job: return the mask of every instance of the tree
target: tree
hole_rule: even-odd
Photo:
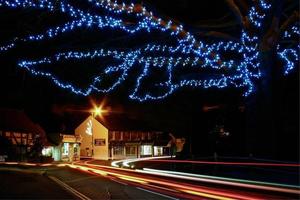
[[[185,29],[183,25],[173,20],[167,20],[155,15],[140,3],[130,5],[109,1],[89,1],[88,5],[106,11],[102,15],[79,8],[81,4],[74,6],[61,2],[46,0],[36,2],[32,0],[17,1],[13,0],[0,0],[0,6],[2,7],[45,10],[51,13],[63,13],[69,21],[60,25],[49,28],[39,33],[16,37],[0,48],[4,52],[23,44],[56,39],[60,36],[86,28],[98,30],[109,29],[119,32],[121,36],[115,37],[109,36],[102,48],[91,51],[89,46],[86,51],[71,50],[67,52],[58,53],[52,56],[38,59],[18,61],[18,66],[27,70],[34,75],[48,78],[55,84],[76,94],[88,96],[92,93],[108,93],[130,79],[130,74],[139,68],[133,91],[128,97],[137,101],[156,100],[165,98],[176,91],[185,87],[200,88],[240,88],[247,101],[247,128],[249,140],[248,152],[252,154],[255,149],[261,152],[271,148],[265,148],[267,137],[261,141],[253,141],[259,133],[267,136],[267,132],[278,132],[277,126],[279,119],[273,116],[279,103],[273,103],[276,97],[274,85],[282,74],[288,75],[299,65],[299,20],[298,1],[264,0],[243,1],[231,0],[224,0],[234,15],[238,25],[233,32],[225,29],[226,23],[221,24],[226,32],[219,31],[212,25],[200,28],[198,34],[194,34]],[[74,77],[70,80],[66,80],[67,72],[61,78],[56,70],[44,68],[58,63],[71,62],[77,62],[88,59],[104,59],[108,64],[101,65],[93,76],[89,77],[90,83],[83,85],[77,83],[80,79]],[[145,38],[137,34],[146,34],[150,38]],[[84,74],[79,72],[80,77]]]
[[[31,148],[29,153],[29,157],[35,161],[41,161],[42,151],[44,146],[42,138],[38,135],[36,135],[33,142],[33,146]]]
[[[168,144],[167,143],[167,147],[171,148],[170,149],[171,157],[174,155],[179,154],[183,151],[184,145],[186,141],[185,142],[185,138],[177,138],[171,133],[169,133],[169,135],[171,138]]]
[[[0,155],[5,157],[4,158],[4,159],[9,160],[15,160],[16,158],[16,154],[15,149],[12,144],[10,140],[5,137],[1,136],[0,137]]]

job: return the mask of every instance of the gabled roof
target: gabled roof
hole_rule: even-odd
[[[110,131],[160,131],[162,130],[157,130],[157,128],[153,127],[146,122],[139,119],[133,118],[131,118],[124,114],[120,114],[110,113],[101,117],[97,116],[95,119]],[[75,129],[79,127],[80,125],[86,121],[86,119],[90,117],[90,115],[83,114],[79,114],[75,115],[67,115],[60,119],[65,124],[66,128],[65,130],[52,130],[48,132],[64,132],[73,133]]]
[[[44,137],[47,135],[41,126],[35,123],[26,115],[24,111],[14,109],[0,108],[0,130],[5,131],[9,131],[25,133],[29,133],[38,134],[42,137]]]
[[[98,121],[110,131],[157,131],[156,129],[150,126],[145,122],[140,120],[129,118],[125,115],[119,115],[113,114],[115,115],[108,115],[101,117],[97,117],[96,120]]]
[[[81,129],[83,126],[83,129],[86,129],[87,124],[89,120],[91,120],[93,128],[94,128],[95,125],[99,127],[106,129],[108,128],[106,127],[100,122],[91,116],[89,116],[77,126],[75,130],[75,134],[77,131],[77,130]],[[96,124],[97,122],[97,125]]]

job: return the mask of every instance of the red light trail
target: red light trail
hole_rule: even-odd
[[[200,164],[219,165],[231,165],[250,166],[262,166],[279,167],[300,167],[300,164],[290,163],[269,163],[251,162],[223,162],[205,161],[186,160],[168,160],[160,159],[158,160],[146,160],[146,162],[156,162],[175,163],[183,163]]]
[[[226,181],[209,178],[201,178],[196,181],[202,180],[202,184],[206,182],[212,184],[212,183],[217,185],[217,187],[208,187],[200,186],[199,183],[185,183],[183,179],[189,179],[189,177],[185,177],[163,173],[157,173],[141,170],[134,170],[91,164],[86,163],[80,166],[88,166],[95,169],[100,169],[104,171],[109,175],[117,177],[125,175],[130,177],[120,178],[123,180],[136,182],[140,181],[144,181],[141,185],[153,185],[162,187],[166,189],[171,189],[187,193],[196,195],[197,194],[199,195],[203,193],[213,195],[221,196],[225,198],[242,199],[260,199],[271,198],[271,196],[265,195],[263,191],[276,192],[280,192],[288,194],[300,194],[299,188],[290,188],[274,186],[258,184],[250,184],[240,183],[232,181]],[[240,189],[253,189],[258,191],[253,193],[241,192]],[[225,190],[222,187],[220,190],[220,185],[234,187],[240,190],[235,189]]]
[[[221,177],[210,178],[198,177],[192,177],[188,174],[180,174],[176,172],[165,172],[157,170],[157,171],[149,169],[147,170],[138,170],[119,168],[85,163],[83,162],[77,162],[73,164],[50,164],[42,165],[44,164],[21,163],[5,163],[11,165],[24,165],[32,167],[36,166],[45,167],[49,166],[64,167],[68,167],[88,173],[107,178],[121,184],[133,186],[139,189],[154,193],[174,199],[178,198],[189,199],[197,199],[201,198],[206,199],[229,200],[238,199],[244,200],[275,199],[290,199],[291,196],[295,197],[300,195],[300,191],[299,188],[284,187],[259,184],[242,183],[237,181],[220,180],[223,178]]]

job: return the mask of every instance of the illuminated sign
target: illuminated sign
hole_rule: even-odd
[[[62,142],[75,143],[76,141],[76,137],[73,135],[64,135],[66,134],[62,135],[63,137]]]
[[[95,139],[94,141],[94,145],[97,146],[105,146],[106,144],[106,140],[104,139]]]

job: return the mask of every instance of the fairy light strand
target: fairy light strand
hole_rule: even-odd
[[[122,51],[106,49],[99,49],[91,51],[73,51],[58,53],[53,56],[35,60],[24,60],[19,62],[18,66],[28,70],[31,74],[48,78],[61,88],[67,89],[76,94],[88,96],[93,92],[106,93],[111,91],[128,79],[130,71],[134,68],[142,68],[142,73],[137,77],[136,83],[129,97],[139,101],[163,99],[182,87],[205,88],[221,88],[230,87],[243,88],[245,97],[255,90],[254,80],[263,78],[260,68],[260,53],[258,48],[260,39],[258,33],[272,5],[263,0],[258,0],[258,8],[254,4],[249,10],[248,17],[251,25],[258,31],[250,33],[245,30],[241,30],[240,42],[226,41],[211,43],[206,43],[198,39],[186,30],[183,25],[170,20],[166,21],[156,16],[140,4],[128,4],[107,0],[86,0],[89,4],[103,10],[108,11],[106,15],[97,15],[75,7],[63,1],[59,2],[52,0],[0,0],[0,7],[25,9],[31,8],[53,12],[61,12],[68,16],[71,20],[61,25],[47,29],[43,32],[22,37],[17,37],[0,47],[0,54],[16,47],[21,43],[35,42],[53,39],[61,35],[85,28],[100,30],[112,29],[122,31],[127,34],[133,35],[142,31],[150,32],[159,31],[174,39],[177,44],[169,45],[147,44],[141,47]],[[104,66],[98,66],[103,72],[95,75],[88,86],[84,87],[75,86],[71,81],[62,80],[52,72],[43,70],[43,65],[51,65],[68,60],[97,59],[111,57],[120,64]],[[277,54],[284,64],[284,74],[288,74],[296,67],[299,60],[299,45],[294,48],[288,48],[278,45]],[[142,92],[144,80],[150,76],[151,72],[156,68],[162,69],[166,75],[167,79],[155,85],[162,88],[157,95],[149,91]],[[213,70],[216,74],[210,77],[195,79],[183,79],[174,76],[174,71],[182,68],[192,68],[202,70]],[[114,74],[120,71],[119,75],[109,87],[104,87],[102,83],[104,76]],[[293,26],[284,32],[282,38],[287,39],[299,34],[299,26]],[[127,24],[125,15],[133,15],[137,20],[136,24]],[[229,52],[236,54],[239,59],[228,59],[223,55]]]

